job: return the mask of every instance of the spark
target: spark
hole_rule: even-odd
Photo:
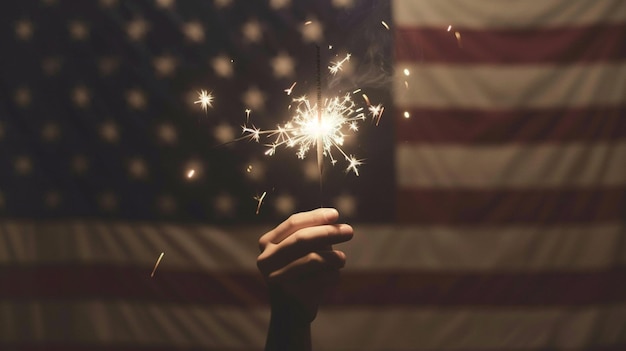
[[[207,112],[208,107],[212,107],[212,103],[214,98],[212,94],[212,92],[208,92],[205,90],[201,90],[202,91],[198,92],[199,95],[198,100],[193,103],[196,104],[201,104],[202,109],[206,112]]]
[[[407,119],[410,118],[410,113],[407,111],[405,111],[403,115],[405,116],[403,117]]]
[[[290,87],[284,90],[288,96],[292,94],[293,89],[297,83],[298,82],[294,82]]]
[[[295,148],[297,157],[303,160],[311,149],[316,149],[320,144],[324,155],[329,158],[334,165],[337,161],[334,156],[333,151],[339,152],[349,163],[347,171],[352,171],[358,175],[357,167],[362,163],[352,156],[348,156],[342,148],[346,138],[358,130],[358,122],[367,119],[365,109],[357,106],[349,94],[325,99],[321,107],[321,122],[318,118],[318,108],[317,103],[313,103],[305,96],[293,99],[294,106],[292,119],[272,130],[261,130],[253,126],[242,126],[244,134],[251,140],[259,142],[261,135],[265,135],[273,140],[267,145],[266,155],[270,156],[274,155],[279,147]]]
[[[403,72],[405,76],[409,76],[410,74],[410,72],[408,68],[405,68],[403,71]]]
[[[253,198],[254,200],[258,201],[258,202],[255,214],[258,215],[260,211],[260,208],[264,199],[266,195],[266,192],[262,192],[264,193],[260,196],[258,196],[258,195]]]
[[[390,28],[388,24],[384,21],[381,21],[382,25],[388,30],[390,30]]]
[[[381,118],[384,111],[384,107],[380,104],[376,105],[370,105],[368,109],[372,116],[372,118],[376,120],[376,125],[377,127],[379,123]]]
[[[328,68],[331,74],[332,73],[334,76],[338,71],[342,70],[342,67],[345,62],[349,61],[351,54],[348,53],[345,58],[342,59],[342,60],[332,63],[331,64]]]
[[[158,258],[152,271],[150,276],[153,277],[154,277],[154,275],[158,266],[159,266],[161,260],[164,255],[164,252],[161,252],[160,256]]]
[[[458,45],[461,49],[462,48],[461,35],[461,33],[457,31],[454,32],[456,33],[454,33],[457,40]]]
[[[447,30],[449,33],[452,28],[452,25],[449,25],[447,29]]]
[[[194,175],[195,174],[195,170],[193,169],[192,169],[188,171],[187,176],[188,178],[192,178]]]
[[[310,19],[308,22],[307,20],[304,24],[304,25],[308,25],[312,24],[312,22]]]
[[[346,159],[349,163],[349,165],[346,170],[346,172],[349,172],[351,169],[355,174],[357,176],[359,176],[358,168],[357,167],[363,164],[362,160],[357,159],[352,155],[348,156],[350,157],[346,157]]]

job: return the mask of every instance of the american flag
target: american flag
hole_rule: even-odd
[[[163,0],[119,1],[32,0],[3,3],[0,17],[0,350],[261,350],[269,316],[265,287],[255,268],[258,237],[292,212],[333,205],[356,229],[355,239],[341,246],[349,258],[340,285],[313,323],[315,350],[626,350],[626,2],[619,0],[393,0],[248,1],[238,0]],[[241,135],[242,123],[269,129],[285,122],[293,95],[315,95],[318,46],[320,50],[323,95],[341,94],[359,89],[386,109],[378,125],[366,123],[345,147],[365,160],[358,177],[328,163],[320,186],[314,155],[301,160],[288,149],[268,158],[262,144],[244,141],[218,146]],[[195,102],[203,89],[213,93],[215,103],[205,112]],[[351,59],[337,76],[327,73],[326,66],[351,54]],[[164,255],[152,278],[150,274],[161,251]]]

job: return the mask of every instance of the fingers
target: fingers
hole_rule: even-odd
[[[344,253],[336,250],[330,251],[312,252],[269,274],[268,279],[270,283],[278,283],[296,280],[300,277],[311,276],[315,276],[322,272],[331,272],[336,271],[344,266],[346,261],[346,257]]]
[[[312,211],[299,213],[293,215],[279,225],[274,229],[262,236],[259,241],[262,250],[270,243],[276,244],[297,231],[304,228],[334,223],[338,218],[339,215],[336,209],[330,208],[321,208]]]
[[[329,251],[331,245],[336,244],[350,240],[353,236],[353,228],[346,224],[334,224],[332,225],[323,225],[300,229],[282,241],[278,244],[271,244],[258,256],[257,265],[260,271],[266,275],[278,270],[301,258],[313,253],[324,251]]]

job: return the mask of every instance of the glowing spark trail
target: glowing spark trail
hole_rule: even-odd
[[[202,109],[206,112],[207,112],[208,107],[212,107],[212,103],[214,98],[211,92],[207,92],[206,90],[202,90],[198,93],[199,95],[198,100],[193,103],[196,104],[201,104]]]
[[[388,30],[390,30],[390,28],[388,24],[384,21],[381,21],[382,25]]]
[[[288,96],[291,95],[292,92],[297,82],[294,82],[290,87],[284,90],[285,92]]]
[[[329,66],[328,67],[329,71],[334,75],[339,71],[342,70],[342,67],[345,62],[349,61],[351,54],[347,54],[346,57],[339,61],[333,63]]]
[[[262,192],[264,193],[260,196],[256,196],[255,195],[254,200],[258,201],[257,207],[256,210],[256,215],[258,215],[260,211],[260,208],[264,199],[265,195],[266,197],[266,192]]]
[[[153,277],[154,277],[155,272],[157,268],[160,263],[161,260],[164,255],[164,252],[162,252],[158,258],[154,267],[152,271],[150,276]]]

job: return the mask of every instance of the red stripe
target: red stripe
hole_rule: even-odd
[[[626,106],[581,108],[577,109],[513,110],[494,111],[480,110],[426,109],[405,109],[399,106],[397,111],[410,111],[411,119],[398,118],[396,132],[398,142],[408,141],[434,143],[459,143],[486,144],[510,142],[537,142],[610,141],[626,138]]]
[[[626,214],[626,187],[604,187],[606,188],[576,189],[481,190],[455,189],[400,189],[397,194],[397,207],[396,211],[399,221],[407,223],[434,224],[460,224],[489,225],[523,223],[541,224],[601,222],[606,221],[623,221]]]
[[[420,305],[525,306],[542,306],[546,305],[565,306],[626,302],[626,268],[616,268],[612,270],[593,272],[558,272],[502,273],[395,271],[385,272],[344,272],[339,288],[330,300],[329,305],[340,306],[363,305]],[[129,266],[112,266],[57,265],[53,266],[25,266],[0,267],[0,274],[7,283],[0,292],[0,300],[41,300],[74,301],[88,299],[111,300],[134,300],[144,302],[166,302],[202,304],[210,305],[263,306],[267,304],[266,286],[256,273],[222,273],[191,271],[160,271],[156,277],[151,279],[145,269]]]
[[[584,27],[530,29],[508,30],[487,30],[453,29],[449,32],[444,28],[398,28],[395,32],[395,61],[405,61],[435,63],[479,63],[498,64],[571,63],[613,61],[626,59],[626,24],[615,24]],[[455,31],[460,32],[460,41],[456,38]]]

